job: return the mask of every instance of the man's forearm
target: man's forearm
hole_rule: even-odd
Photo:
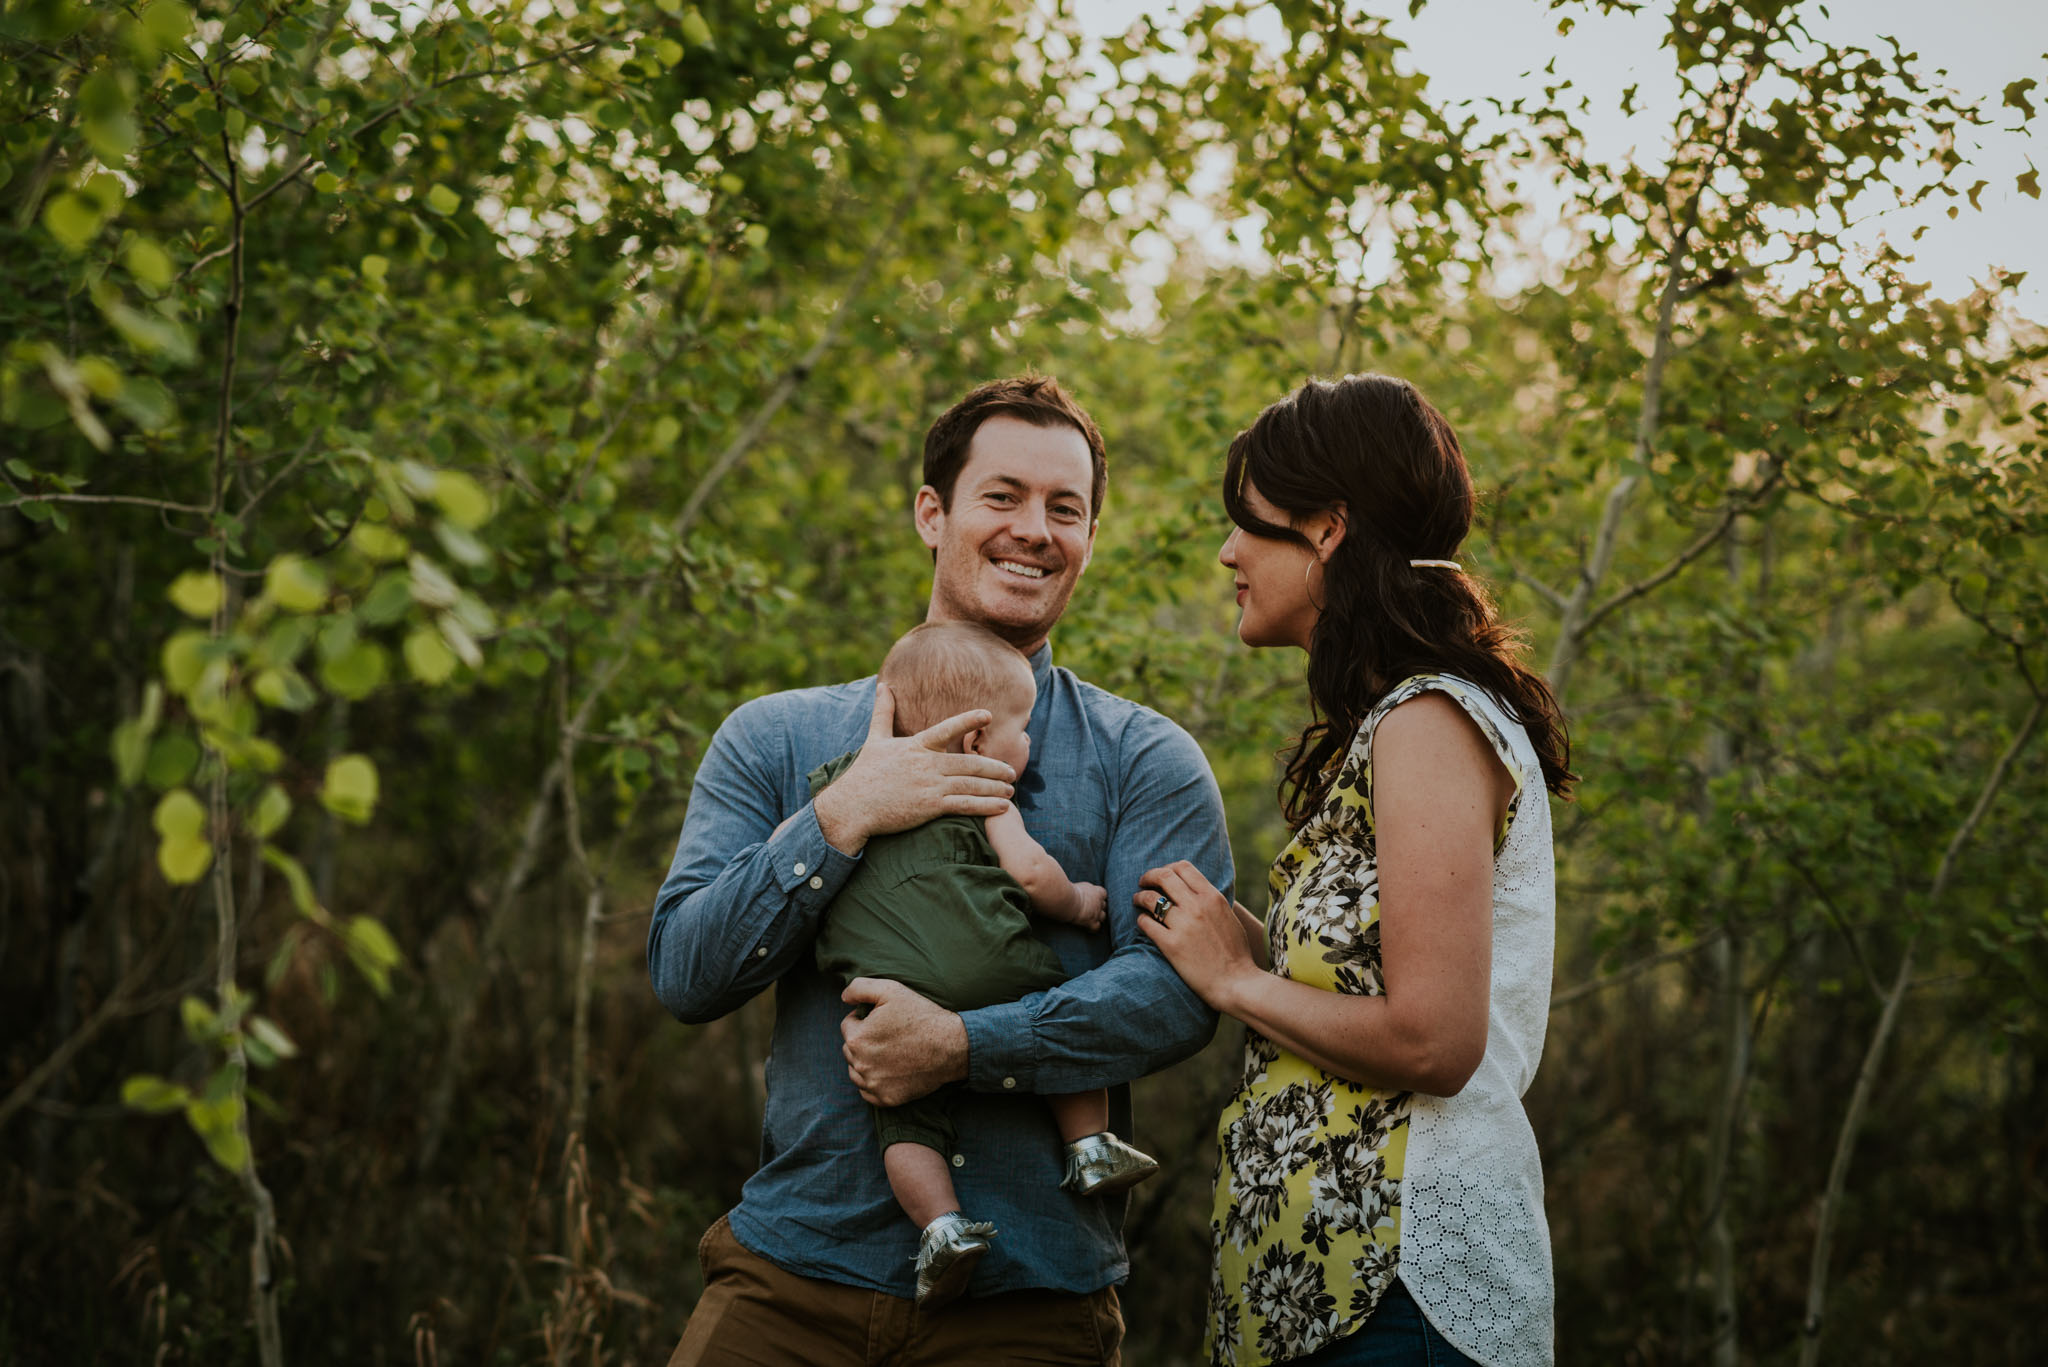
[[[1047,992],[1014,1003],[962,1013],[968,1052],[966,1080],[976,1090],[1056,1094],[1124,1084],[1195,1054],[1212,1038],[1217,1016],[1190,990],[1156,952],[1132,946],[1099,967]]]

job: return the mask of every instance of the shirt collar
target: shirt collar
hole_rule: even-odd
[[[1038,696],[1041,700],[1045,699],[1047,686],[1050,680],[1052,668],[1052,656],[1049,639],[1034,652],[1026,658],[1031,667]]]

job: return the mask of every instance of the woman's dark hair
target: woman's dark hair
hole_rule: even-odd
[[[1371,373],[1307,384],[1264,410],[1230,446],[1224,486],[1225,507],[1234,523],[1252,536],[1310,543],[1292,527],[1264,521],[1246,505],[1246,482],[1294,520],[1342,506],[1347,533],[1324,565],[1324,597],[1309,647],[1308,679],[1313,715],[1289,757],[1280,792],[1284,816],[1296,828],[1314,813],[1334,777],[1334,765],[1373,706],[1403,680],[1418,673],[1443,672],[1468,680],[1494,696],[1529,731],[1549,791],[1566,798],[1577,777],[1569,768],[1570,742],[1557,701],[1543,680],[1519,662],[1523,639],[1500,619],[1482,584],[1466,571],[1409,565],[1411,559],[1454,559],[1474,516],[1475,492],[1458,440],[1446,419],[1407,381]]]

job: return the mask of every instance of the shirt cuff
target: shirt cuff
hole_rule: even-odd
[[[972,1090],[999,1093],[1035,1092],[1037,1069],[1035,1024],[1028,1008],[1021,1001],[960,1013],[968,1038],[968,1085]]]

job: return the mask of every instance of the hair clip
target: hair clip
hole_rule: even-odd
[[[1408,564],[1414,567],[1430,567],[1443,568],[1455,571],[1462,571],[1462,566],[1457,562],[1449,560],[1435,559],[1409,559]]]

